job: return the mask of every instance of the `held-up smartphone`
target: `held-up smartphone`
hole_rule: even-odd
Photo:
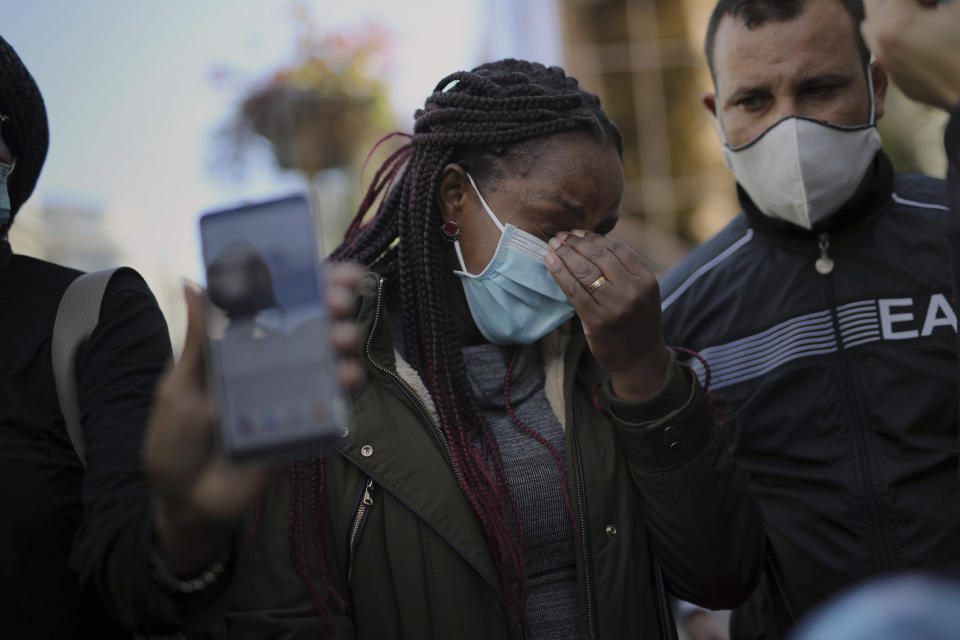
[[[236,461],[256,459],[306,456],[346,433],[348,426],[348,408],[337,375],[335,355],[328,336],[329,319],[324,300],[322,265],[317,248],[319,239],[309,200],[303,194],[207,213],[200,217],[200,234],[206,278],[207,375],[215,404],[220,447],[225,457]]]

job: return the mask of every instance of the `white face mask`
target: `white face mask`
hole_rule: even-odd
[[[723,153],[727,166],[761,212],[769,217],[784,220],[808,230],[837,211],[856,191],[881,145],[880,137],[876,127],[872,74],[867,72],[870,101],[869,123],[859,126],[842,126],[803,116],[789,116],[780,120],[750,142],[734,147],[727,142],[720,119],[717,128],[724,145]]]

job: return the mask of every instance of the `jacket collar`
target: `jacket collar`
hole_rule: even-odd
[[[854,229],[871,220],[890,204],[894,188],[894,173],[891,162],[883,151],[878,151],[860,186],[851,198],[836,212],[812,230],[808,230],[793,224],[772,218],[762,213],[742,187],[737,184],[737,195],[750,226],[762,235],[784,240],[797,240],[806,241],[815,240],[821,233],[839,234]]]

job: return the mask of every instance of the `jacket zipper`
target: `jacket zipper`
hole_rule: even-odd
[[[815,262],[815,270],[821,275],[825,276],[831,273],[835,266],[833,259],[827,254],[830,246],[829,239],[829,234],[825,233],[820,233],[818,244],[820,252],[820,256]]]
[[[371,478],[367,478],[365,483],[362,487],[361,493],[358,499],[348,541],[348,559],[347,580],[348,584],[352,584],[352,575],[355,549],[358,538],[363,529],[367,515],[374,502],[374,483]]]
[[[580,550],[582,555],[584,570],[584,585],[586,600],[586,617],[588,636],[588,640],[593,640],[597,637],[596,630],[592,576],[592,560],[589,550],[589,539],[585,500],[585,486],[582,475],[582,459],[580,447],[573,421],[573,412],[572,401],[567,406],[567,421],[570,431],[569,441],[573,446],[574,455],[572,460],[576,490],[576,512],[578,523],[580,542]]]
[[[833,264],[831,259],[831,268],[825,275],[824,281],[828,305],[831,311],[831,316],[837,347],[837,352],[840,363],[845,401],[851,415],[856,457],[858,462],[860,479],[864,487],[864,496],[868,503],[868,511],[870,519],[870,526],[875,539],[875,551],[879,556],[882,570],[890,570],[892,566],[887,548],[881,533],[880,516],[874,489],[873,476],[863,425],[853,391],[854,387],[839,322],[832,274]],[[825,243],[829,246],[825,234],[821,234],[821,252]]]
[[[412,387],[396,373],[375,360],[372,355],[372,342],[382,316],[382,297],[385,278],[377,275],[377,299],[374,319],[365,346],[365,354],[371,365],[381,372],[389,376],[418,408],[420,412],[430,425],[453,472],[461,489],[465,487],[460,473],[453,463],[452,451],[448,441],[439,424],[427,408],[423,401]]]

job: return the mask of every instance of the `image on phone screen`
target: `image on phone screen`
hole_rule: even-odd
[[[206,275],[208,376],[216,403],[221,446],[227,456],[236,459],[300,453],[341,436],[346,426],[346,410],[327,333],[328,319],[324,302],[317,232],[307,198],[296,196],[205,214],[200,221],[202,251]]]

